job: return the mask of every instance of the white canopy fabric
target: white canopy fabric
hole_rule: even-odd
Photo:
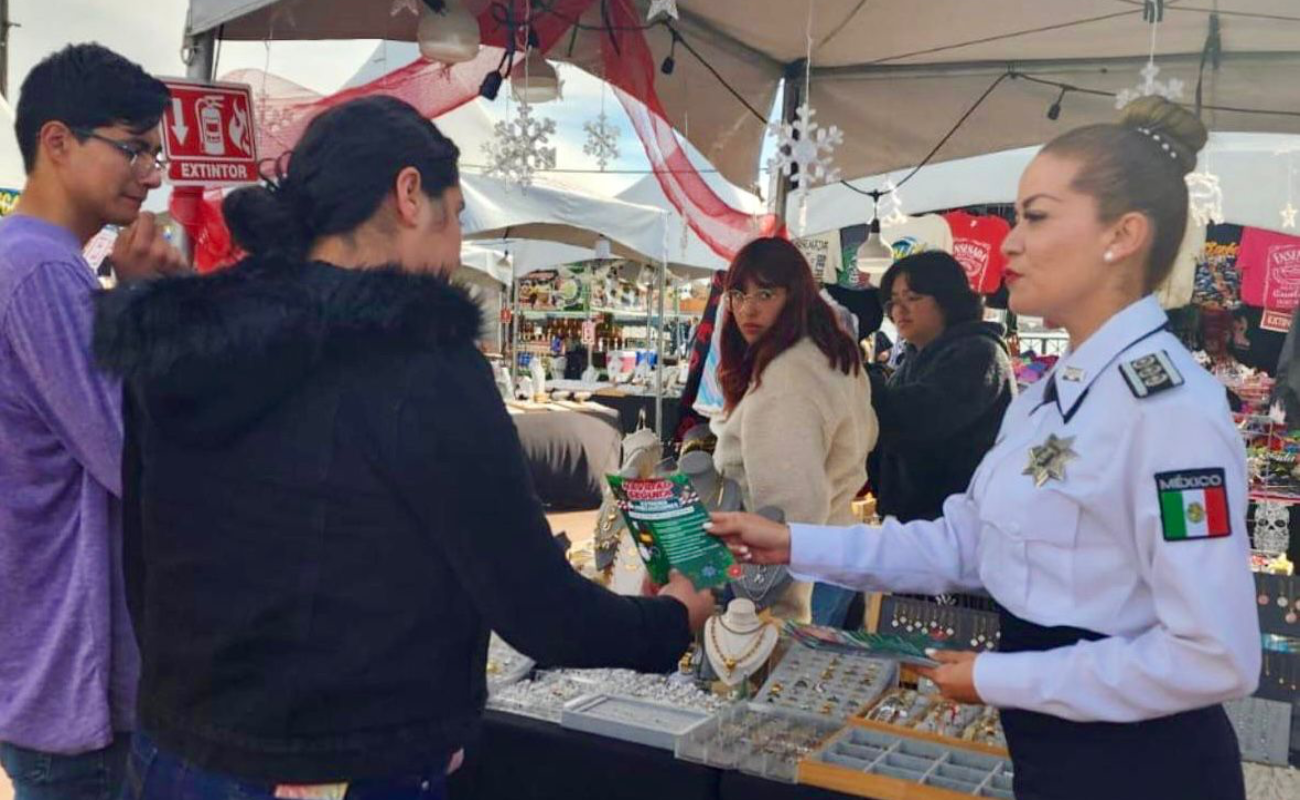
[[[821,125],[836,124],[846,135],[834,158],[846,177],[870,175],[918,163],[999,75],[1012,68],[1026,75],[1108,93],[1135,85],[1151,47],[1151,27],[1142,21],[1142,0],[1078,0],[1030,3],[1019,0],[745,0],[680,0],[679,34],[762,116],[768,116],[784,73],[803,75],[793,64],[805,56],[811,9],[813,49],[811,101]],[[1300,23],[1300,8],[1294,0],[1165,0],[1156,48],[1161,79],[1177,78],[1186,82],[1190,102],[1213,14],[1220,24],[1221,58],[1206,68],[1202,97],[1207,106],[1289,111],[1291,116],[1206,109],[1206,123],[1218,131],[1300,132]],[[189,30],[199,32],[221,27],[226,39],[415,38],[416,17],[391,14],[391,3],[366,0],[191,0]],[[656,89],[670,120],[731,182],[750,186],[756,178],[765,125],[692,55],[678,46],[674,75],[655,74]],[[1075,91],[1066,96],[1058,122],[1044,116],[1059,89],[1022,78],[1004,80],[936,156],[944,160],[1042,143],[1067,127],[1115,118],[1114,99]],[[573,40],[566,34],[547,57],[574,63],[599,76],[601,31],[582,30]],[[656,64],[669,53],[670,33],[660,25],[644,32]],[[600,3],[591,4],[581,22],[600,27]],[[489,0],[464,0],[473,12],[484,10]],[[642,20],[650,0],[634,0]]]
[[[1218,176],[1223,193],[1224,221],[1293,234],[1298,231],[1282,228],[1281,210],[1289,201],[1300,204],[1300,136],[1280,134],[1214,133],[1199,160],[1198,171],[1208,170]],[[926,166],[899,190],[903,212],[914,215],[941,209],[974,205],[1015,202],[1020,176],[1039,148],[1029,147]],[[872,214],[872,200],[839,184],[814,189],[809,193],[807,233],[816,233],[868,222]],[[901,171],[852,182],[863,189],[881,188],[887,179],[901,180],[907,172]],[[797,200],[791,197],[788,219],[797,219]],[[1291,195],[1287,191],[1287,173],[1294,168]]]
[[[585,249],[589,259],[597,238],[603,235],[611,241],[613,255],[649,264],[662,264],[669,256],[666,247],[667,213],[660,209],[566,191],[536,184],[525,189],[488,176],[465,174],[460,181],[466,205],[462,223],[465,238],[470,240],[513,239],[550,241]]]

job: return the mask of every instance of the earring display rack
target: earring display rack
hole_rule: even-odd
[[[1288,766],[1292,736],[1292,704],[1251,697],[1223,704],[1225,710],[1237,734],[1243,760],[1280,766]]]
[[[992,612],[941,604],[909,596],[883,595],[879,598],[879,609],[870,631],[887,634],[925,633],[945,644],[964,650],[986,651],[994,649],[1000,636],[998,615]]]

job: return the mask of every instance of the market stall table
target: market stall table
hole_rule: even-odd
[[[648,800],[711,800],[718,798],[741,800],[828,800],[846,795],[806,786],[786,784],[675,759],[672,752],[563,728],[554,724],[501,712],[487,711],[480,738],[466,749],[465,765],[450,779],[450,797],[480,800],[553,800],[557,798],[599,798],[606,800],[641,798]]]

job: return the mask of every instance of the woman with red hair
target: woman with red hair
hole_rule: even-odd
[[[724,280],[727,314],[722,326],[719,377],[725,401],[724,415],[714,424],[719,437],[714,460],[720,474],[740,484],[746,509],[779,508],[789,521],[852,525],[851,502],[866,480],[865,460],[877,437],[877,425],[870,398],[870,387],[856,343],[821,296],[809,265],[796,246],[780,238],[760,238],[746,245],[735,258]],[[812,583],[793,582],[771,606],[774,616],[808,622]]]

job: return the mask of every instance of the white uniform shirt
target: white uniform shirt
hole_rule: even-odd
[[[792,525],[792,571],[864,590],[928,593],[985,589],[1012,614],[1039,625],[1077,627],[1109,637],[1045,652],[980,654],[974,672],[976,690],[990,705],[1037,711],[1076,721],[1132,722],[1202,707],[1252,693],[1259,680],[1261,646],[1245,524],[1247,484],[1243,443],[1231,420],[1223,386],[1198,366],[1175,337],[1164,330],[1166,316],[1150,295],[1115,316],[1010,406],[994,447],[981,462],[966,493],[948,497],[941,520],[863,526],[847,537],[843,528]],[[1032,449],[1045,445],[1050,434],[1068,441],[1074,455],[1063,460],[1063,477],[1027,475]]]

